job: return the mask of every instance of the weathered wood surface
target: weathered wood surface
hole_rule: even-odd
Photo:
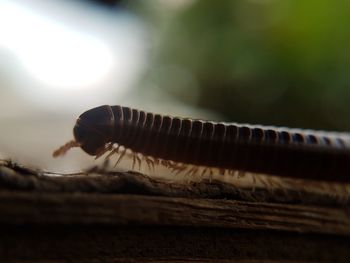
[[[47,193],[9,192],[0,192],[0,223],[17,224],[32,223],[97,224],[131,225],[129,224],[188,226],[199,227],[214,227],[285,230],[300,232],[330,233],[342,235],[350,235],[350,218],[348,209],[339,209],[293,205],[225,200],[197,199],[120,194],[110,194],[106,195],[91,193],[78,193],[74,194],[66,193],[59,194]]]
[[[87,226],[77,225],[28,225],[0,227],[0,258],[2,262],[103,262],[254,262],[349,262],[349,238],[331,235],[305,234],[301,235],[296,233],[288,232],[236,229],[179,227],[143,226],[121,226],[91,225]]]
[[[346,235],[350,235],[350,210],[348,205],[340,204],[334,204],[330,206],[322,206],[322,197],[320,204],[314,205],[280,203],[260,201],[244,193],[249,190],[239,190],[230,186],[209,183],[198,186],[194,185],[184,186],[156,181],[136,173],[125,173],[89,175],[75,175],[58,177],[39,174],[35,171],[8,162],[1,168],[0,187],[0,223],[14,224],[33,223],[91,224],[93,223],[116,224],[169,225],[181,226],[214,227],[285,230],[289,231],[323,233]],[[226,193],[225,198],[218,198],[217,193]]]
[[[239,200],[253,202],[297,204],[336,207],[346,207],[350,205],[350,194],[344,195],[340,195],[334,190],[330,193],[307,191],[309,187],[303,187],[307,190],[288,188],[274,188],[259,187],[239,188],[234,185],[215,180],[203,180],[199,182],[189,182],[184,185],[171,182],[156,180],[142,174],[134,172],[121,172],[106,170],[95,167],[85,172],[66,175],[42,171],[19,165],[10,161],[0,161],[0,189],[39,192],[51,192],[62,193],[66,192],[103,193],[121,193],[157,196],[220,199]]]
[[[190,184],[186,186],[161,182],[136,173],[107,172],[96,169],[82,174],[59,176],[48,176],[47,172],[30,169],[4,160],[0,165],[0,254],[1,262],[96,262],[104,261],[113,262],[254,262],[262,260],[266,262],[314,261],[335,262],[347,262],[350,257],[350,213],[348,199],[341,200],[320,194],[293,192],[271,192],[266,189],[239,189],[221,182],[204,182]]]
[[[72,225],[27,225],[17,226],[0,227],[0,256],[1,262],[71,262],[192,262],[306,262],[349,262],[349,238],[342,236],[310,234],[299,234],[287,232],[239,229],[182,227],[140,226]]]

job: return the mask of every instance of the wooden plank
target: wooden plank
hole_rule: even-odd
[[[117,262],[348,262],[350,255],[350,238],[342,236],[311,234],[303,234],[288,232],[241,229],[161,226],[140,226],[82,225],[78,224],[70,225],[47,225],[43,224],[33,225],[1,225],[0,232],[0,256],[1,262]]]
[[[350,255],[350,216],[348,196],[324,194],[320,192],[304,191],[289,189],[282,191],[272,191],[263,188],[251,189],[243,189],[217,181],[206,181],[184,185],[172,184],[152,179],[137,173],[125,173],[96,170],[72,175],[53,176],[48,173],[5,161],[0,164],[0,254],[1,262],[197,262],[322,262],[347,262]]]
[[[134,224],[147,225],[162,225],[205,227],[213,227],[282,230],[301,232],[328,233],[343,235],[350,235],[350,209],[267,203],[252,202],[229,200],[202,199],[171,197],[162,197],[122,194],[70,193],[44,193],[0,191],[0,224],[22,224],[26,223],[47,224],[101,224],[124,225]]]
[[[204,180],[197,182],[189,182],[182,184],[155,179],[136,172],[123,172],[111,171],[98,168],[91,169],[85,172],[67,175],[63,174],[55,174],[39,170],[36,170],[7,161],[0,162],[0,189],[9,189],[22,191],[68,193],[82,192],[91,193],[117,193],[138,194],[158,196],[198,198],[217,199],[227,199],[254,202],[266,202],[309,205],[339,207],[346,207],[350,205],[350,194],[347,186],[332,185],[328,184],[318,186],[316,192],[312,182],[307,182],[293,181],[287,183],[292,187],[280,186],[278,185],[273,188],[265,187],[239,187],[234,184],[225,182],[218,180]],[[319,191],[323,189],[328,191]]]
[[[271,192],[266,189],[238,189],[231,185],[220,182],[202,182],[194,184],[181,185],[155,180],[137,173],[108,172],[99,170],[91,170],[86,174],[78,174],[67,176],[50,176],[46,173],[6,161],[0,165],[0,223],[7,224],[23,224],[28,223],[97,224],[127,225],[131,224],[188,226],[201,227],[216,227],[279,230],[346,235],[350,235],[350,213],[347,199],[343,200],[328,198],[320,193],[302,193],[299,202],[294,198],[288,199],[280,198],[281,192]]]

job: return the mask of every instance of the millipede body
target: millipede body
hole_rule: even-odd
[[[120,106],[112,106],[104,105],[87,111],[80,115],[73,130],[75,141],[71,142],[57,150],[54,155],[59,155],[70,147],[79,146],[88,154],[96,156],[110,150],[110,145],[114,143],[137,154],[150,157],[154,160],[167,160],[180,163],[219,168],[223,170],[238,170],[295,178],[340,182],[350,182],[350,135],[346,133],[329,132],[243,124],[206,121],[193,119],[165,116]]]

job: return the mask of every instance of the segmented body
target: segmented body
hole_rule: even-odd
[[[175,162],[234,170],[238,170],[289,177],[331,181],[350,182],[350,136],[345,133],[337,133],[254,125],[206,121],[166,116],[120,106],[109,106],[105,105],[91,110],[81,115],[78,120],[84,123],[84,119],[89,119],[89,124],[95,122],[99,124],[96,129],[101,133],[105,133],[108,142],[116,143],[135,152],[157,159],[170,160]],[[95,144],[96,149],[104,146]],[[77,142],[79,136],[76,135]]]

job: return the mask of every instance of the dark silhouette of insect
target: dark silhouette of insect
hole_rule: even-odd
[[[197,165],[224,170],[235,170],[274,175],[285,177],[341,182],[350,182],[350,135],[346,133],[329,132],[243,124],[215,122],[192,119],[164,116],[134,109],[128,107],[104,105],[84,112],[77,120],[73,131],[75,139],[54,152],[54,156],[63,155],[69,148],[79,146],[88,154],[98,157],[109,151],[109,156],[113,154],[120,154],[119,160],[124,156],[127,148],[132,151],[134,160],[141,161],[139,155],[144,156],[146,161],[152,165],[159,162],[172,165],[174,169],[183,170],[183,165],[177,166],[173,163]],[[121,145],[124,150],[120,152]]]

